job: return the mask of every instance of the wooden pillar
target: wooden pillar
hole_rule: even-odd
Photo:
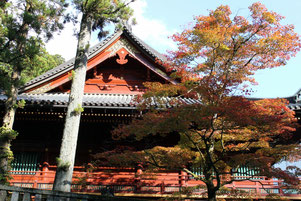
[[[140,163],[138,163],[136,173],[137,175],[141,175],[143,172],[143,165]]]
[[[142,163],[138,163],[136,167],[136,171],[135,175],[136,173],[135,177],[136,176],[135,180],[136,186],[136,192],[141,192],[141,176],[143,173],[143,167]]]
[[[164,194],[165,190],[165,185],[164,181],[162,181],[161,186],[161,194]]]
[[[49,178],[49,164],[46,162],[44,162],[42,166],[42,174],[41,172],[42,180],[43,180],[48,182],[49,180],[48,176]]]
[[[222,179],[225,181],[230,181],[231,179],[231,175],[232,177],[231,172],[231,167],[226,167],[224,170],[225,173],[228,173],[223,175]]]
[[[188,175],[187,172],[183,171],[180,171],[180,185],[181,187],[186,186],[186,179]]]
[[[259,182],[255,182],[256,194],[256,198],[257,196],[260,197],[261,195],[261,190],[262,186]]]

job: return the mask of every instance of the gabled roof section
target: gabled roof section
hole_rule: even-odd
[[[140,39],[133,34],[129,28],[125,27],[124,26],[123,30],[116,30],[112,35],[108,37],[104,40],[89,49],[89,60],[96,56],[107,48],[122,36],[123,36],[129,41],[146,57],[151,60],[155,63],[157,59],[162,61],[166,61],[166,57],[155,50],[149,46]],[[68,61],[52,69],[41,75],[26,83],[20,90],[21,93],[29,90],[49,81],[66,73],[70,71],[74,68],[75,58],[73,58]],[[135,58],[144,64],[154,72],[163,78],[171,82],[171,83],[175,83],[166,73],[159,69],[154,69],[150,63],[145,60],[139,55],[135,54],[134,57]]]

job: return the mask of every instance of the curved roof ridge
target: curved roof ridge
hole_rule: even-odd
[[[133,33],[133,32],[126,27],[125,26],[124,31],[141,47],[141,48],[153,57],[153,59],[156,59],[157,58],[163,61],[166,61],[167,58],[162,54],[160,53],[156,50],[147,44]]]

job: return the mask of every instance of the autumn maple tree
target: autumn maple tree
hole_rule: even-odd
[[[156,83],[145,83],[149,90],[143,96],[141,103],[141,110],[147,111],[142,118],[134,120],[131,124],[121,126],[112,133],[115,139],[132,138],[142,141],[147,138],[155,140],[161,136],[165,136],[172,141],[178,139],[176,144],[172,146],[158,146],[142,150],[119,152],[119,155],[105,154],[109,162],[115,164],[121,161],[124,165],[129,160],[142,162],[145,167],[155,167],[182,170],[191,175],[194,179],[203,181],[207,189],[208,200],[216,200],[217,191],[224,185],[232,183],[237,178],[230,176],[236,173],[239,167],[248,167],[256,172],[247,171],[243,173],[246,179],[253,179],[257,176],[280,176],[288,182],[298,185],[299,180],[291,175],[271,166],[289,156],[293,157],[300,148],[297,143],[292,143],[296,124],[293,111],[288,109],[286,100],[279,99],[249,100],[244,96],[250,93],[244,85],[256,83],[252,76],[258,70],[283,66],[300,48],[301,42],[292,25],[281,25],[282,16],[268,10],[260,3],[255,3],[249,7],[250,17],[232,16],[229,6],[221,6],[210,12],[208,16],[199,16],[195,18],[195,22],[192,27],[172,36],[178,46],[177,50],[170,52],[168,56],[168,61],[163,64],[171,72],[171,76],[179,81],[179,85],[172,85]],[[199,168],[202,176],[195,173],[194,168]],[[127,157],[121,156],[127,153]]]

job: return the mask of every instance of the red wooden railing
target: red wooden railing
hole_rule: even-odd
[[[97,193],[110,192],[120,196],[154,196],[158,197],[179,192],[190,187],[200,186],[200,188],[193,188],[192,191],[193,196],[203,197],[205,195],[204,182],[193,180],[190,176],[183,172],[170,171],[164,170],[153,172],[144,172],[140,169],[136,170],[131,168],[116,168],[112,167],[106,168],[93,168],[93,172],[87,171],[82,167],[75,167],[74,170],[72,190],[74,192],[84,192]],[[225,189],[220,192],[220,196],[232,197],[233,193],[245,196],[250,196],[254,198],[263,198],[271,194],[278,196],[296,199],[301,199],[301,194],[298,190],[285,188],[282,181],[271,179],[264,177],[258,177],[257,180],[248,181],[250,180],[236,181],[231,184],[227,185]],[[16,186],[41,189],[48,190],[52,189],[55,174],[56,166],[51,166],[45,163],[41,169],[43,170],[34,172],[16,171],[12,172],[12,177],[11,184]]]

